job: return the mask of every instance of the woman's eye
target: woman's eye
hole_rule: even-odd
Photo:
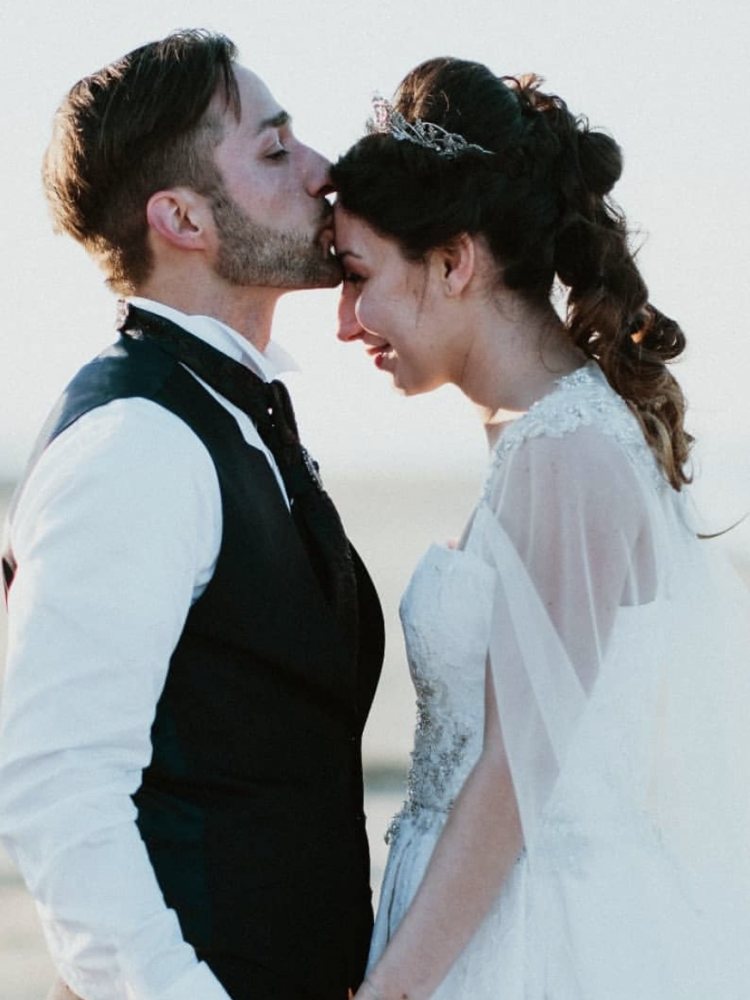
[[[268,155],[268,158],[274,160],[280,160],[288,155],[288,150],[282,146],[276,149]]]
[[[363,276],[350,272],[346,272],[344,275],[344,282],[348,284],[355,285],[361,284],[364,280]]]

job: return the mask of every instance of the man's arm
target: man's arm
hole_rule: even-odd
[[[151,757],[150,730],[170,659],[192,600],[211,576],[221,531],[220,497],[214,467],[202,444],[179,419],[146,400],[121,400],[86,415],[50,445],[30,477],[10,530],[18,570],[9,595],[9,637],[0,758],[0,833],[35,898],[52,957],[64,981],[88,1000],[193,1000],[228,1000],[223,988],[182,937],[177,917],[165,904],[137,826],[132,796]]]

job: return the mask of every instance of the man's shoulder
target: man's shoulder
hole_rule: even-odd
[[[176,361],[152,343],[122,335],[117,341],[103,350],[76,373],[63,394],[64,398],[76,398],[80,393],[86,398],[102,397],[106,400],[133,395],[151,396],[156,395],[175,368]]]
[[[140,397],[151,399],[156,397],[175,367],[174,360],[149,344],[123,337],[107,347],[78,371],[62,392],[43,429],[40,441],[42,447],[88,412],[121,398]]]

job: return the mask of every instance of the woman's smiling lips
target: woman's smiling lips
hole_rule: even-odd
[[[390,344],[386,343],[366,346],[366,352],[373,360],[376,367],[381,368],[387,355],[388,355],[391,350]]]

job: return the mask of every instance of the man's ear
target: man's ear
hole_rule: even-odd
[[[210,209],[204,198],[187,188],[176,188],[155,192],[148,201],[146,211],[148,224],[155,233],[171,246],[185,250],[205,250],[208,244],[207,222],[210,216]]]
[[[463,233],[449,245],[436,251],[441,269],[444,290],[447,297],[457,297],[463,292],[474,274],[476,266],[476,249],[474,240],[469,234]]]

